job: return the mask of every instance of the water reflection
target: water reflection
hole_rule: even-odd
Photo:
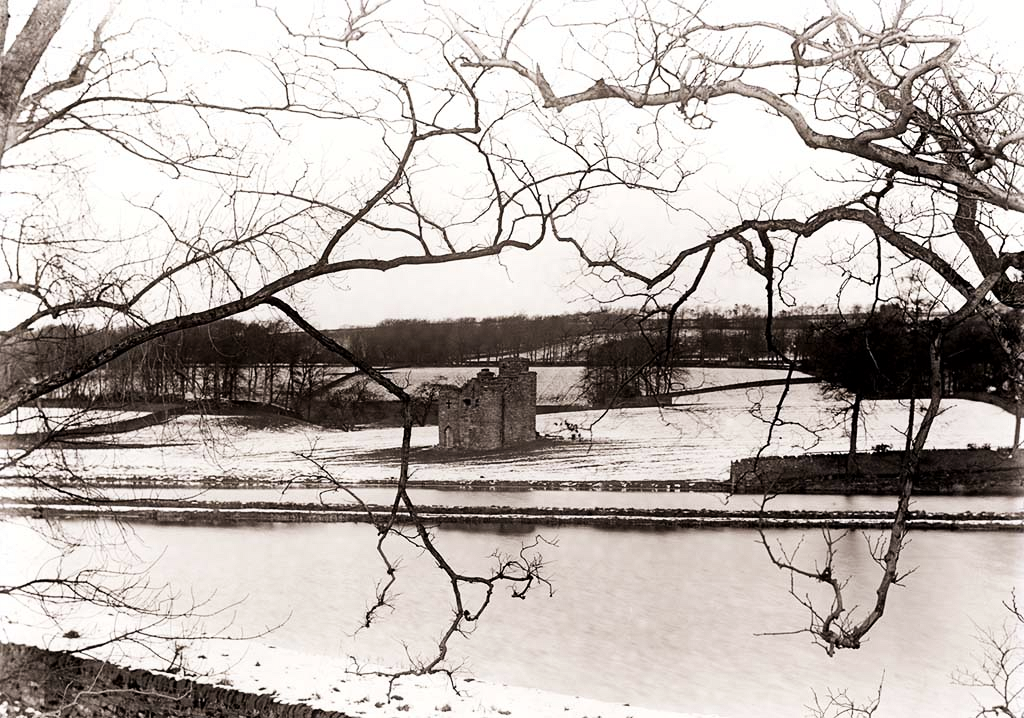
[[[424,489],[413,488],[410,493],[417,504],[425,506],[488,506],[589,508],[593,507],[714,509],[757,510],[761,501],[761,495],[729,495],[724,493],[595,491],[479,491]],[[303,488],[276,489],[270,488],[205,489],[179,488],[112,488],[103,490],[103,495],[112,498],[131,499],[168,498],[214,502],[262,502],[351,504],[355,501],[345,492]],[[893,510],[896,497],[829,495],[781,495],[771,500],[768,507],[779,510]],[[1003,512],[1024,511],[1024,496],[918,496],[913,499],[912,508],[925,511],[970,512]],[[388,504],[393,500],[394,492],[387,488],[358,488],[353,491],[366,503]],[[38,497],[42,501],[48,496],[29,487],[0,487],[0,497]]]

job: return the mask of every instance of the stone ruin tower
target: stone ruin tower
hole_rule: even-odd
[[[452,386],[442,387],[438,398],[439,446],[446,449],[495,449],[531,441],[536,438],[537,373],[529,370],[528,360],[518,357],[501,360],[497,376],[487,367],[460,388]]]

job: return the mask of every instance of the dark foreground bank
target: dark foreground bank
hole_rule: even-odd
[[[151,716],[213,718],[255,717],[268,718],[350,718],[346,713],[314,709],[309,706],[283,703],[270,696],[248,693],[225,687],[204,684],[185,678],[138,669],[128,669],[104,662],[18,644],[0,643],[0,705],[7,704],[6,716],[77,715],[93,718],[120,718],[124,716]]]

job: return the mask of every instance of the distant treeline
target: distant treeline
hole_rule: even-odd
[[[615,368],[593,373],[595,404],[610,392],[620,395],[659,393],[671,388],[678,374],[671,368],[695,364],[732,365],[781,363],[783,355],[796,361],[799,367],[835,385],[867,395],[900,395],[926,379],[927,352],[921,328],[890,306],[872,314],[833,315],[793,312],[773,317],[771,346],[765,334],[766,318],[752,307],[738,306],[729,310],[679,314],[669,322],[662,314],[643,317],[629,311],[605,311],[538,317],[522,316],[438,321],[390,320],[371,327],[331,330],[330,335],[368,362],[381,367],[458,365],[494,362],[502,357],[521,354],[536,364],[565,364]],[[187,400],[206,398],[258,401],[300,410],[332,390],[350,370],[338,356],[284,322],[251,322],[229,319],[162,337],[126,354],[55,394],[62,398],[91,398],[109,402]],[[26,377],[45,375],[118,340],[120,330],[57,326],[43,328],[5,347],[3,383],[9,387]],[[1010,376],[994,339],[982,322],[973,319],[955,328],[944,341],[945,367],[949,388],[977,390],[1004,384]],[[624,392],[610,385],[632,381]]]
[[[527,357],[534,364],[583,365],[596,348],[621,342],[647,344],[662,343],[668,324],[663,315],[639,315],[634,311],[608,311],[535,317],[522,315],[483,319],[464,319],[437,321],[409,320],[389,320],[372,327],[337,330],[330,333],[348,347],[376,365],[396,365],[443,366],[494,361],[502,357],[516,355]],[[778,358],[768,346],[765,336],[765,316],[754,307],[743,305],[727,310],[706,309],[698,313],[681,313],[672,320],[673,360],[681,362],[768,361]],[[799,337],[824,314],[792,314],[774,317],[775,344],[784,352],[803,352]]]
[[[441,366],[493,361],[505,356],[524,356],[536,363],[577,363],[593,337],[627,330],[625,313],[599,312],[536,317],[520,315],[481,319],[461,319],[434,321],[416,320],[387,320],[375,326],[336,330],[330,333],[344,345],[374,364],[380,366],[410,365]]]
[[[227,319],[204,326],[166,335],[128,352],[50,396],[69,399],[91,399],[107,402],[147,402],[209,398],[244,399],[258,389],[252,384],[258,380],[262,403],[280,404],[289,408],[319,385],[327,355],[321,346],[304,334],[295,332],[283,322],[249,322]],[[3,383],[8,387],[27,377],[45,375],[69,365],[117,341],[125,332],[121,330],[59,325],[46,327],[4,346]],[[254,367],[275,367],[275,371],[252,372],[245,369]]]
[[[862,398],[898,398],[928,396],[930,376],[929,345],[936,325],[928,320],[916,320],[896,305],[883,305],[874,313],[853,317],[820,319],[812,324],[805,340],[804,370],[822,379],[826,388],[850,395],[856,401]],[[939,340],[943,389],[948,393],[963,391],[997,391],[1012,395],[1014,380],[1013,366],[988,324],[978,315],[945,330]],[[1023,346],[1019,321],[1006,321],[1005,330],[1016,335],[1003,337],[1012,345]]]

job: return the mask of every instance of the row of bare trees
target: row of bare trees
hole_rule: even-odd
[[[905,398],[927,378],[927,348],[921,341],[923,321],[911,318],[897,304],[885,304],[874,313],[821,316],[792,315],[775,321],[772,348],[764,335],[765,317],[754,312],[730,316],[707,312],[675,321],[671,343],[666,342],[666,322],[649,322],[627,310],[596,314],[430,322],[419,320],[389,321],[376,326],[332,333],[376,366],[446,366],[521,354],[541,362],[585,365],[590,372],[584,383],[595,387],[592,404],[605,404],[600,396],[635,396],[668,393],[671,389],[662,378],[635,370],[651,360],[651,366],[728,363],[782,363],[776,348],[800,364],[801,369],[823,379],[833,394],[850,393],[855,416],[862,398]],[[352,371],[304,334],[293,331],[285,324],[228,319],[166,336],[117,358],[98,371],[49,394],[49,399],[84,400],[108,404],[188,400],[194,398],[256,401],[293,407]],[[1012,370],[990,329],[978,316],[951,329],[944,338],[943,379],[948,391],[1010,391]],[[64,367],[115,338],[119,331],[85,330],[56,325],[36,331],[34,343],[6,359],[5,375],[40,376]]]
[[[292,331],[283,323],[253,323],[229,319],[161,337],[118,357],[101,368],[48,394],[47,399],[107,404],[150,403],[196,399],[246,399],[288,405],[303,393],[322,386],[325,355],[306,335]],[[5,381],[12,382],[45,375],[66,368],[124,335],[127,330],[55,325],[44,327],[33,333],[33,340],[20,343],[16,352],[9,352],[4,365]]]

